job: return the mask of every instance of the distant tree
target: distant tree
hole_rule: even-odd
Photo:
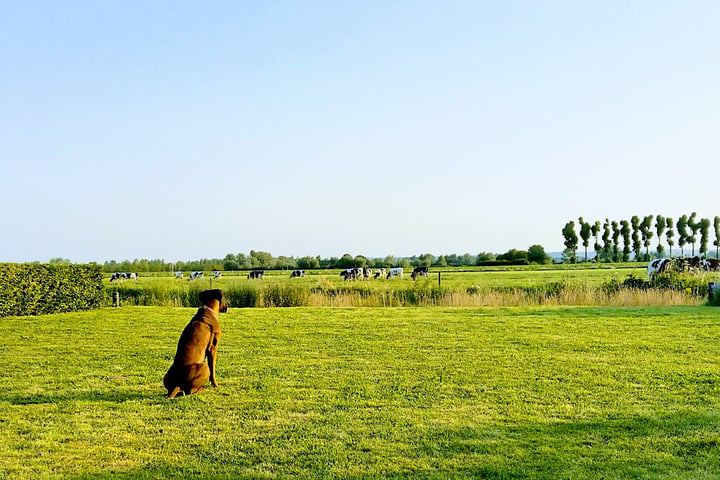
[[[497,260],[510,263],[528,263],[528,253],[529,252],[515,249],[510,249],[509,251],[503,254],[497,256]]]
[[[658,257],[662,258],[664,255],[664,248],[661,241],[662,240],[662,236],[665,230],[666,226],[666,219],[661,214],[656,216],[655,226],[658,242],[656,249],[658,254]]]
[[[527,253],[527,259],[529,263],[542,264],[547,264],[552,263],[552,258],[548,255],[546,253],[544,249],[541,245],[533,245],[528,248]]]
[[[239,264],[235,255],[231,254],[227,254],[223,262],[223,271],[232,271],[239,270],[240,268]]]
[[[602,251],[603,255],[603,259],[609,263],[612,250],[611,237],[611,225],[609,219],[606,219],[603,228],[603,247]]]
[[[612,236],[613,242],[613,262],[618,262],[620,259],[620,255],[619,240],[621,231],[619,225],[617,221],[612,221],[611,224],[613,232]]]
[[[50,264],[70,264],[72,263],[71,260],[65,258],[57,257],[55,258],[51,258],[49,261]]]
[[[320,262],[318,257],[306,256],[297,259],[297,268],[305,270],[306,269],[320,269]]]
[[[487,262],[495,261],[496,258],[494,254],[486,252],[480,252],[476,257],[476,264],[481,264]]]
[[[367,266],[368,262],[368,258],[362,255],[358,255],[354,257],[354,267],[359,268],[363,268]]]
[[[632,237],[633,251],[635,255],[635,261],[640,261],[640,252],[642,245],[640,237],[640,220],[638,216],[632,216],[631,221]]]
[[[700,244],[699,253],[705,258],[707,253],[708,248],[708,244],[710,233],[709,234],[711,224],[710,220],[706,218],[702,218],[699,223],[700,233]]]
[[[646,248],[645,261],[650,259],[649,251],[649,247],[651,243],[651,240],[654,234],[652,230],[652,224],[654,217],[653,215],[649,215],[644,217],[640,225],[640,230],[643,244]]]
[[[564,238],[564,244],[566,248],[573,251],[573,258],[576,258],[576,252],[578,245],[578,237],[575,231],[575,225],[573,221],[569,221],[565,226],[562,231]]]
[[[700,222],[696,218],[696,212],[692,212],[687,222],[687,225],[690,229],[692,233],[687,240],[691,243],[692,247],[692,251],[691,256],[695,256],[695,244],[697,240],[697,234],[700,228]]]
[[[476,257],[468,253],[464,253],[460,259],[463,266],[470,266],[474,265],[476,261]]]
[[[398,265],[397,259],[392,255],[387,255],[385,258],[384,263],[386,267],[393,267]]]
[[[346,253],[339,258],[333,267],[342,269],[359,267],[356,264],[355,258],[351,255]]]
[[[418,257],[418,265],[416,266],[423,267],[421,266],[429,267],[432,265],[435,258],[433,254],[428,253],[424,254],[423,254]]]
[[[601,224],[599,221],[595,221],[591,228],[591,233],[594,238],[595,261],[598,262],[600,261],[600,255],[601,247],[599,241],[599,236],[601,229]]]
[[[674,235],[674,223],[672,217],[666,217],[666,224],[667,228],[666,237],[669,249],[669,256],[672,257],[672,248],[675,243],[673,239]]]
[[[720,247],[720,216],[715,216],[714,219],[714,224],[715,240],[712,244],[716,246],[716,258],[720,257],[719,253]]]
[[[275,267],[275,260],[273,256],[268,252],[251,250],[250,253],[252,268],[256,268],[271,269]]]
[[[583,217],[579,218],[580,235],[584,249],[584,262],[587,262],[587,249],[589,245],[591,234],[591,230],[592,228],[590,224],[584,221]]]
[[[687,242],[689,235],[687,230],[688,224],[688,219],[687,215],[682,215],[677,222],[678,244],[681,249],[681,256],[684,256],[684,246]]]
[[[630,258],[631,248],[631,231],[630,224],[627,220],[623,220],[620,222],[621,228],[621,235],[623,240],[622,261],[624,262],[628,262]]]
[[[448,265],[447,261],[446,260],[445,255],[442,255],[438,256],[434,264],[435,266],[442,267],[447,267]]]

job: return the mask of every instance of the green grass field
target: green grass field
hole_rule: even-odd
[[[439,273],[431,271],[429,277],[412,281],[407,275],[405,279],[383,279],[345,282],[335,271],[312,271],[304,278],[291,279],[288,272],[275,271],[267,272],[264,280],[249,280],[234,271],[215,280],[208,278],[193,281],[173,279],[169,276],[146,276],[142,274],[138,282],[111,283],[106,279],[107,299],[114,292],[119,292],[122,305],[145,306],[191,306],[196,304],[197,292],[207,288],[222,288],[235,306],[254,307],[298,306],[317,307],[403,307],[407,306],[482,307],[554,305],[577,306],[647,306],[696,305],[703,302],[707,295],[708,281],[719,281],[718,273],[685,275],[676,288],[607,288],[608,282],[620,285],[631,276],[642,283],[646,274],[644,268],[541,269],[517,267],[503,270],[489,269],[472,271],[450,270]]]
[[[712,307],[620,308],[306,308],[232,309],[220,318],[224,329],[218,360],[219,390],[209,389],[195,396],[170,400],[163,398],[162,378],[171,361],[179,333],[195,310],[187,308],[128,307],[48,316],[3,319],[0,413],[0,479],[247,478],[363,478],[538,478],[542,479],[611,478],[720,478],[720,317]]]

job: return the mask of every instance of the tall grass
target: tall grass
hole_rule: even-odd
[[[223,288],[231,306],[238,308],[262,307],[267,308],[308,306],[313,307],[387,307],[430,306],[487,307],[562,306],[663,306],[696,305],[704,303],[707,290],[707,280],[700,278],[664,278],[652,284],[631,276],[621,282],[613,278],[601,283],[578,280],[556,279],[545,282],[536,281],[520,286],[516,284],[492,284],[465,286],[455,284],[441,286],[432,280],[414,282],[401,280],[382,282],[339,282],[324,278],[313,282],[282,279],[260,281],[236,280],[224,283],[216,282],[214,286]],[[175,282],[164,279],[154,279],[149,281],[108,286],[107,295],[109,305],[110,292],[119,292],[122,305],[185,307],[197,306],[198,292],[214,285],[206,281],[192,282]]]

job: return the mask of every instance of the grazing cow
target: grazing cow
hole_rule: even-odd
[[[705,269],[708,271],[720,271],[720,259],[716,259],[710,258],[712,259],[708,259],[704,260],[705,264]]]
[[[364,276],[362,268],[349,268],[342,271],[341,270],[340,275],[345,281],[352,280],[360,279]]]
[[[189,280],[193,280],[200,279],[204,277],[204,273],[201,271],[193,271],[190,275]]]
[[[219,271],[215,271],[212,278],[215,279],[220,278],[221,276],[221,272]]]
[[[365,267],[364,269],[363,267],[363,278],[366,279],[370,279],[372,275],[372,269],[370,268]]]
[[[426,279],[428,276],[428,267],[424,266],[422,267],[416,267],[414,268],[412,273],[411,274],[412,280],[416,280],[418,276],[424,276]]]
[[[375,273],[373,277],[375,279],[382,278],[380,277],[385,278],[387,275],[387,269],[385,268],[379,268]]]
[[[184,277],[184,275],[182,271],[177,271],[179,272],[175,272],[175,280],[183,279]]]
[[[387,277],[388,279],[397,277],[401,279],[403,278],[403,274],[404,272],[402,267],[393,267],[395,268],[390,268],[388,271]]]
[[[293,270],[291,273],[290,278],[300,278],[305,277],[305,270]]]
[[[115,272],[117,273],[113,273],[110,279],[110,282],[117,281],[122,282],[125,280],[130,280],[137,281],[138,277],[138,273],[136,273]]]
[[[658,275],[667,271],[672,264],[672,259],[666,258],[652,260],[648,265],[647,270],[647,281],[651,281]]]
[[[264,275],[264,270],[253,270],[248,274],[247,278],[250,279],[263,279]]]

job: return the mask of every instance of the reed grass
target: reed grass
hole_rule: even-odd
[[[122,305],[181,307],[197,306],[198,293],[205,288],[222,287],[231,305],[237,308],[320,307],[406,307],[410,306],[475,307],[588,306],[689,306],[702,304],[705,300],[708,279],[694,278],[666,281],[658,289],[632,275],[622,282],[613,277],[602,283],[595,277],[591,280],[551,276],[548,282],[536,276],[523,284],[517,281],[502,283],[496,280],[486,282],[482,285],[468,285],[457,282],[442,287],[431,279],[415,282],[404,280],[365,282],[342,282],[328,278],[291,280],[278,277],[270,280],[258,281],[239,279],[222,282],[174,282],[167,279],[147,279],[133,284],[107,285],[108,304],[112,292],[119,292]]]

